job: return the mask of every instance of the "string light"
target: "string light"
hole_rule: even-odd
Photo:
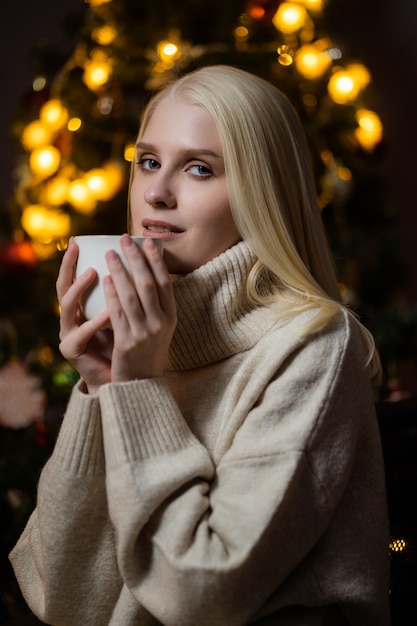
[[[331,60],[325,51],[320,50],[316,44],[304,45],[297,51],[295,58],[295,64],[297,69],[302,76],[311,80],[315,80],[321,77],[329,68],[331,64]]]
[[[44,104],[41,109],[39,117],[52,131],[57,131],[64,127],[68,120],[68,113],[66,109],[58,99],[51,99]]]
[[[61,154],[57,148],[53,146],[46,146],[37,149],[32,152],[29,158],[29,164],[32,171],[36,174],[45,178],[50,176],[58,170],[61,159]]]
[[[70,132],[74,132],[78,131],[81,127],[82,123],[81,119],[77,117],[72,117],[68,122],[67,127]]]
[[[71,151],[78,142],[62,129],[74,133],[84,130],[84,120],[76,116],[71,117],[59,97],[54,97],[41,107],[39,118],[24,128],[21,137],[23,147],[30,152],[29,163],[34,176],[40,177],[39,189],[36,191],[37,180],[30,187],[30,201],[43,203],[48,207],[59,207],[66,204],[82,213],[91,214],[96,210],[98,202],[109,200],[120,190],[126,179],[126,173],[121,162],[114,161],[81,173],[71,161]],[[314,24],[311,16],[322,11],[325,0],[288,0],[280,3],[270,21],[283,37],[276,41],[277,61],[283,67],[295,66],[299,74],[308,81],[319,80],[336,63],[341,63],[342,52],[328,39],[315,40]],[[101,25],[93,27],[90,40],[96,45],[86,59],[86,48],[78,47],[74,53],[74,65],[81,68],[83,81],[92,92],[97,92],[92,109],[94,116],[112,116],[118,103],[117,85],[103,89],[110,81],[116,60],[111,47],[118,35],[110,16],[110,8],[105,12],[97,11]],[[144,88],[157,88],[172,77],[172,69],[181,58],[181,69],[203,54],[210,46],[193,46],[181,41],[180,31],[172,31],[151,50],[145,51],[144,57],[151,60],[151,75]],[[330,96],[337,103],[353,103],[371,79],[368,70],[360,64],[352,64],[345,68],[334,66],[327,85]],[[241,14],[234,32],[236,50],[260,50],[263,44],[259,44],[256,31],[258,21],[264,21],[271,8],[258,0],[251,0],[245,12]],[[376,114],[360,108],[356,116],[358,126],[354,132],[357,143],[366,150],[371,150],[382,138],[382,124]],[[303,82],[301,97],[307,110],[316,111],[319,104],[313,85]],[[331,168],[330,185],[347,182],[352,173],[342,166]],[[135,157],[135,143],[127,143],[123,150],[124,163],[131,163]],[[94,9],[109,3],[113,0],[84,0]],[[44,77],[38,76],[38,85],[41,90],[47,85]],[[66,164],[63,168],[61,150],[64,143]],[[53,94],[60,93],[52,88]]]
[[[131,144],[126,145],[124,151],[124,159],[128,162],[132,162],[134,158],[136,150],[136,148],[135,144],[129,143]]]
[[[85,1],[88,5],[89,3],[91,7],[96,7],[112,2],[112,0],[85,0]]]
[[[283,2],[279,7],[272,20],[274,26],[284,34],[292,34],[299,30],[305,23],[307,16],[306,10],[302,5],[291,2]]]
[[[358,123],[358,127],[355,131],[355,136],[362,147],[367,150],[372,150],[381,142],[383,134],[383,125],[378,115],[373,111],[365,109],[359,109],[356,114],[356,119]]]
[[[84,179],[80,178],[73,181],[68,185],[67,199],[75,209],[84,214],[90,214],[94,212],[97,203],[95,198]]]
[[[95,50],[92,54],[91,59],[87,60],[84,65],[84,70],[82,79],[87,86],[91,91],[95,91],[107,83],[112,72],[112,63],[109,57],[101,50]]]
[[[55,206],[61,206],[66,202],[67,198],[69,182],[68,178],[62,176],[56,176],[49,180],[42,190],[41,195],[41,200],[47,204]]]
[[[359,93],[365,88],[370,81],[370,72],[361,64],[351,64],[345,69],[340,68],[336,69],[330,78],[328,84],[328,90],[329,94],[334,101],[339,104],[346,104],[352,102],[357,98]]]
[[[278,62],[282,65],[286,67],[287,67],[293,64],[293,52],[289,47],[288,45],[283,45],[277,48],[278,55]]]
[[[58,210],[51,210],[41,205],[36,204],[25,207],[22,214],[21,223],[23,228],[30,237],[44,243],[49,243],[53,240],[65,237],[70,233],[70,219],[69,215]]]
[[[257,20],[258,20],[262,19],[265,15],[265,8],[259,5],[255,5],[251,7],[250,7],[248,11],[248,13],[252,19]]]
[[[394,539],[390,541],[389,547],[392,552],[396,552],[396,553],[405,551],[407,547],[407,543],[405,539],[404,538],[400,538],[398,539]]]
[[[246,39],[248,39],[247,38],[249,34],[249,30],[244,26],[238,26],[235,30],[234,32],[235,36],[237,39],[242,41]]]
[[[21,142],[25,149],[30,151],[50,143],[52,138],[52,133],[50,128],[43,122],[39,120],[34,120],[25,127],[22,133]]]
[[[324,3],[323,0],[295,0],[299,2],[300,2],[309,10],[316,13],[320,13],[322,11]]]
[[[104,45],[109,45],[116,39],[117,31],[112,26],[104,25],[93,30],[91,37],[95,41],[101,45],[106,46]]]

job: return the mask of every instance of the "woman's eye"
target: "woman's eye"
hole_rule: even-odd
[[[189,172],[194,176],[195,176],[203,178],[209,178],[212,174],[211,170],[206,166],[200,164],[196,164],[191,166],[190,165]]]
[[[147,157],[149,158],[143,158],[139,159],[137,163],[140,169],[149,171],[159,169],[160,165],[157,160]]]

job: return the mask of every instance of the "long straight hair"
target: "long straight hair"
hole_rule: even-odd
[[[167,86],[151,99],[142,116],[139,139],[143,133],[158,103],[167,97],[184,96],[190,102],[206,109],[213,118],[221,140],[232,215],[243,239],[247,242],[257,258],[247,282],[247,295],[254,304],[263,305],[279,300],[287,303],[286,314],[291,315],[310,308],[316,309],[316,313],[305,328],[307,334],[322,328],[343,307],[334,264],[317,204],[317,195],[310,154],[302,125],[292,105],[282,92],[264,79],[234,67],[219,65],[204,67],[188,74]],[[346,309],[359,325],[368,350],[372,378],[379,373],[379,361],[372,336],[359,322],[352,311]]]

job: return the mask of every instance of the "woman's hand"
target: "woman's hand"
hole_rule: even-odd
[[[61,308],[60,337],[60,350],[65,359],[69,361],[77,370],[87,386],[89,393],[94,393],[100,385],[111,381],[112,333],[104,328],[108,325],[109,317],[107,312],[101,313],[90,320],[86,321],[80,304],[84,295],[97,279],[95,271],[91,268],[76,280],[74,280],[75,268],[78,256],[78,245],[71,240],[63,259],[56,284],[58,300]]]
[[[152,239],[145,241],[141,252],[128,235],[123,235],[120,243],[131,273],[127,272],[118,255],[113,250],[107,253],[106,258],[110,274],[104,278],[103,285],[113,333],[114,342],[111,363],[111,382],[118,382],[162,376],[166,363],[167,355],[177,321],[176,308],[171,279],[161,255]]]

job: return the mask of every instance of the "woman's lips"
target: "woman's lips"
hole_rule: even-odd
[[[172,224],[166,222],[160,221],[144,220],[142,224],[144,231],[144,236],[150,236],[162,239],[165,241],[176,238],[181,235],[184,231]]]

